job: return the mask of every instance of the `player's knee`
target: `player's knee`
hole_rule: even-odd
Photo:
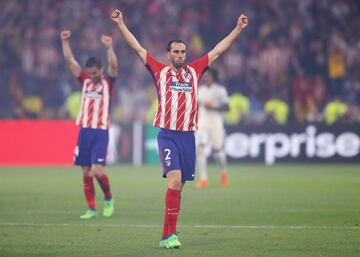
[[[91,176],[91,167],[82,167],[83,175],[86,176]]]
[[[172,171],[168,172],[167,176],[168,180],[168,187],[172,189],[180,191],[182,186],[181,172],[176,170],[177,171]]]
[[[222,162],[223,160],[224,162],[225,157],[225,153],[220,149],[213,149],[213,155],[215,159]]]
[[[103,169],[102,165],[92,165],[91,169],[90,174],[94,176],[99,176],[103,175],[104,172]]]

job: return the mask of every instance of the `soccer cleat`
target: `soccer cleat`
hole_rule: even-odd
[[[202,188],[204,188],[208,186],[208,180],[204,179],[201,179],[196,183],[195,187],[199,189]]]
[[[160,239],[160,242],[159,247],[162,248],[166,248],[166,243],[167,239]]]
[[[89,209],[85,212],[86,213],[82,215],[81,214],[80,219],[88,219],[95,218],[97,214],[96,212],[97,211],[93,209]]]
[[[174,233],[175,234],[171,234],[168,238],[164,239],[161,239],[160,242],[159,247],[161,248],[172,249],[176,249],[180,248],[181,244],[176,234]]]
[[[169,239],[170,239],[170,240],[169,244],[170,248],[180,248],[181,244],[176,234],[172,234]]]
[[[221,177],[221,186],[224,187],[228,187],[229,185],[228,176],[228,172],[224,171],[226,172],[222,172]]]
[[[105,217],[111,217],[113,215],[114,211],[114,203],[113,199],[109,200],[105,200],[104,204],[103,215]]]

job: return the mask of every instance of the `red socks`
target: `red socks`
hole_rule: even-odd
[[[162,238],[164,238],[172,234],[172,233],[176,233],[177,218],[180,210],[180,191],[168,188],[165,195],[165,214]]]
[[[83,188],[85,196],[86,201],[89,209],[95,209],[95,189],[92,176],[83,176]],[[105,200],[110,200],[112,199],[112,195],[110,190],[110,186],[108,177],[105,174],[100,177],[96,177],[97,180],[103,192],[104,192]]]
[[[105,198],[105,200],[110,200],[112,199],[112,195],[110,189],[110,185],[108,177],[106,174],[104,174],[100,177],[96,176],[96,178],[104,194]]]
[[[95,192],[93,180],[93,177],[89,176],[83,176],[83,189],[85,196],[86,201],[89,209],[95,209]]]

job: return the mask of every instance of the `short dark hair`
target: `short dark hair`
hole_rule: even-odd
[[[183,40],[177,39],[173,39],[175,40],[172,40],[168,43],[167,48],[167,52],[170,52],[171,51],[171,47],[172,43],[181,43],[185,45],[186,46],[185,42]]]
[[[102,64],[101,60],[95,57],[91,57],[87,59],[86,64],[85,63],[86,68],[95,67],[100,68],[98,69],[102,68]]]

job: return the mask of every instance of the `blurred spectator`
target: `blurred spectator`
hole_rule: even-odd
[[[250,101],[247,122],[262,123],[264,115],[263,106],[274,91],[278,92],[281,96],[294,102],[289,107],[289,122],[295,121],[299,123],[323,120],[323,107],[337,95],[341,95],[344,101],[355,113],[360,107],[360,78],[358,74],[360,69],[360,2],[348,0],[321,1],[315,0],[294,1],[282,0],[262,1],[246,0],[242,1],[230,0],[222,2],[215,0],[192,0],[115,1],[45,0],[33,2],[29,0],[13,0],[0,2],[0,118],[64,118],[66,100],[74,90],[76,82],[69,77],[61,57],[60,41],[56,35],[64,28],[69,28],[75,33],[73,47],[81,64],[85,62],[90,53],[106,58],[97,39],[100,34],[108,34],[114,37],[114,48],[121,60],[119,68],[120,75],[114,105],[113,118],[119,122],[146,121],[147,111],[152,101],[148,97],[150,78],[140,62],[131,53],[109,18],[112,9],[119,6],[127,14],[125,18],[138,38],[156,58],[165,61],[164,51],[166,42],[174,38],[181,38],[189,45],[188,60],[190,61],[201,55],[234,26],[233,22],[242,11],[249,16],[251,23],[244,37],[233,46],[216,65],[222,82],[228,86],[229,93],[239,93]],[[306,86],[302,89],[303,84],[298,75],[302,71]]]
[[[297,75],[295,79],[292,84],[293,96],[293,104],[295,120],[299,123],[303,123],[306,121],[313,122],[316,116],[317,110],[315,102],[315,87],[313,81],[310,79],[305,77],[304,73],[301,70]]]
[[[274,97],[268,100],[265,104],[265,105],[264,109],[266,114],[269,121],[269,122],[281,125],[283,125],[287,124],[288,118],[289,108],[286,102],[282,100],[275,96]]]
[[[344,122],[349,110],[348,105],[340,100],[340,97],[336,96],[335,99],[327,104],[324,110],[324,115],[326,124],[328,125],[332,125],[336,123],[342,123]]]
[[[243,120],[245,119],[249,112],[250,106],[249,99],[241,94],[237,93],[230,95],[229,102],[229,111],[225,114],[226,120],[225,120],[227,124],[234,125],[238,124]]]
[[[346,73],[345,54],[344,53],[340,46],[340,42],[338,42],[334,40],[330,43],[328,57],[327,61],[328,63],[328,73],[331,97],[342,94],[344,81]]]

